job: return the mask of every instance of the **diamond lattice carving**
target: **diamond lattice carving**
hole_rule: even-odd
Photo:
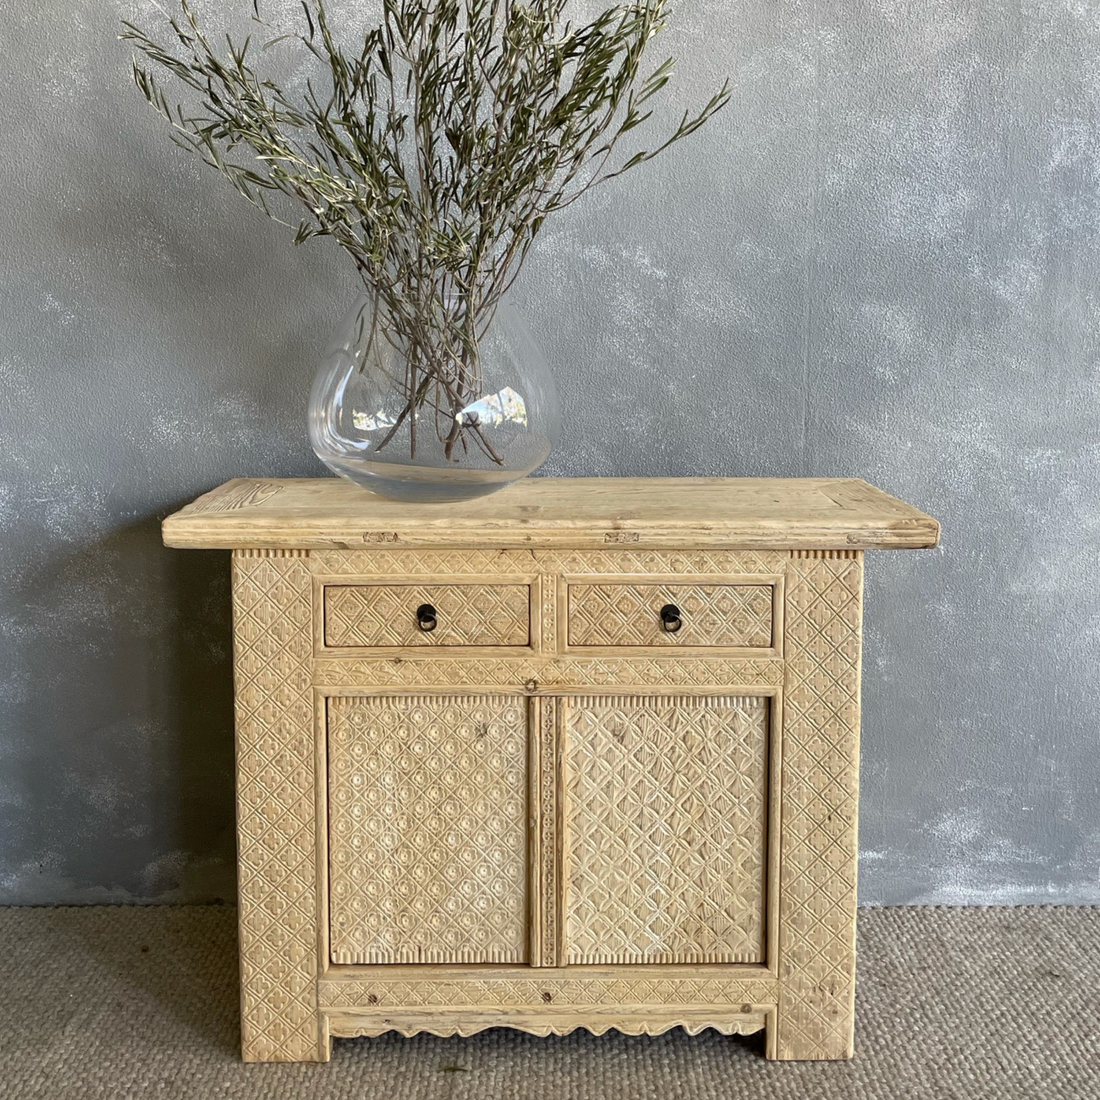
[[[424,696],[336,698],[329,700],[329,762],[331,957],[337,963],[419,963],[521,962],[526,960],[526,782],[527,728],[525,700],[514,696]]]
[[[526,646],[530,639],[530,587],[526,585],[486,584],[455,585],[329,585],[325,587],[325,645],[336,647],[403,646],[476,646],[483,645]],[[425,602],[436,607],[437,627],[426,632],[417,625],[416,608]]]
[[[571,964],[753,962],[763,959],[768,705],[764,698],[660,696],[607,696],[568,699],[566,714],[566,886],[565,959]]]
[[[444,549],[379,549],[368,550],[312,550],[311,559],[314,574],[328,576],[378,576],[470,574],[481,576],[538,572],[573,574],[703,574],[722,577],[783,574],[789,555],[786,551],[719,550],[588,550],[548,549],[526,550]]]
[[[787,666],[782,774],[783,803],[780,910],[780,976],[782,980],[777,1055],[786,1058],[832,1058],[850,1056],[852,1047],[857,838],[856,833],[860,705],[859,696],[862,590],[862,553],[845,556],[792,556],[788,577],[786,623]]]
[[[319,1031],[316,998],[316,922],[314,791],[315,783],[311,670],[311,577],[305,552],[239,551],[234,553],[234,642],[236,694],[238,835],[243,1057],[249,1061],[300,1061],[326,1058]]]
[[[563,550],[536,551],[545,560],[553,562],[553,568],[565,574],[605,573],[610,574],[707,574],[724,577],[743,576],[758,574],[782,574],[786,566],[787,553],[768,550],[628,550]]]
[[[773,587],[769,585],[637,584],[570,584],[568,591],[568,641],[572,646],[721,646],[767,648],[773,643]],[[663,628],[659,613],[664,604],[674,604],[681,610],[682,628],[670,633]]]

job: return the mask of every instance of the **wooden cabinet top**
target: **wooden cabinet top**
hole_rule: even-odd
[[[930,516],[859,479],[683,478],[526,478],[497,493],[470,501],[442,504],[412,504],[379,498],[343,479],[256,479],[238,478],[206,494],[162,522],[165,544],[185,548],[238,548],[487,547],[491,548],[690,547],[852,549],[933,547],[939,540],[939,524]]]

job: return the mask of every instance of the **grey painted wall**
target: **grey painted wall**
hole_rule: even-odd
[[[1100,4],[1085,2],[681,0],[665,45],[681,59],[676,101],[698,103],[728,71],[736,83],[735,103],[695,139],[549,225],[515,293],[555,365],[567,414],[564,437],[545,474],[861,475],[920,505],[944,522],[941,550],[868,556],[861,892],[864,903],[1100,902],[1100,755],[1097,751],[1100,644],[1100,312]],[[209,899],[233,895],[231,704],[228,555],[161,548],[159,518],[231,475],[319,475],[302,420],[314,356],[353,292],[344,257],[324,243],[298,248],[177,147],[128,83],[128,50],[114,39],[121,15],[154,16],[149,0],[44,0],[0,7],[0,901],[23,903]],[[213,20],[245,0],[206,0]]]

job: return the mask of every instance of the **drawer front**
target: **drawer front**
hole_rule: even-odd
[[[631,964],[756,963],[764,959],[765,934],[768,699],[760,697],[609,696],[568,698],[565,725],[565,963],[570,964]]]
[[[485,694],[388,697],[334,697],[328,701],[329,868],[331,960],[339,964],[402,963],[521,963],[527,960],[527,730],[525,702],[517,697]]]
[[[324,644],[329,647],[442,646],[527,646],[530,640],[530,586],[523,584],[480,584],[410,585],[360,584],[352,585],[326,585],[324,592]],[[417,616],[418,608],[426,604],[435,609],[435,625],[433,630],[423,630]]]
[[[570,646],[632,646],[647,647],[680,646],[768,648],[774,645],[774,588],[771,584],[629,583],[569,584],[567,641]],[[678,608],[680,628],[668,631],[660,613],[667,604]]]

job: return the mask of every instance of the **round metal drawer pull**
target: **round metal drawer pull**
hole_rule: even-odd
[[[680,609],[674,604],[665,604],[660,611],[660,616],[663,629],[667,632],[674,633],[680,630],[683,624]]]
[[[416,610],[416,616],[419,628],[425,632],[430,632],[436,629],[437,625],[437,613],[435,607],[427,602],[418,606]]]

